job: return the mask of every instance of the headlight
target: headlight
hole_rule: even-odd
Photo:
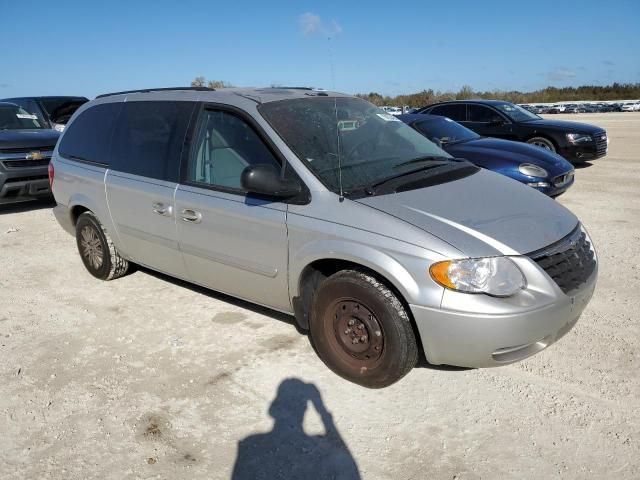
[[[523,174],[528,176],[545,178],[548,176],[548,172],[543,168],[536,165],[524,163],[518,166],[519,172]]]
[[[473,259],[450,260],[434,263],[429,270],[431,277],[439,284],[450,289],[466,293],[483,293],[494,296],[503,297],[512,295],[526,286],[525,278],[520,270],[513,261],[506,257],[492,257]]]
[[[581,143],[590,142],[594,139],[590,136],[592,135],[577,133],[568,133],[567,135],[566,133],[567,140],[571,143],[577,144]]]

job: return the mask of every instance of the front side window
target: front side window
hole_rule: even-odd
[[[362,99],[347,97],[311,97],[263,103],[258,110],[294,153],[334,192],[349,193],[410,172],[430,162],[451,162],[449,155],[416,131],[392,115]]]
[[[504,118],[499,114],[490,108],[482,105],[478,105],[470,104],[468,107],[468,121],[472,122],[483,123],[492,123],[497,122],[504,121]]]
[[[241,181],[241,175],[245,168],[251,165],[262,164],[270,164],[280,170],[280,165],[274,156],[250,125],[239,117],[229,112],[218,110],[205,110],[199,123],[199,129],[191,155],[187,176],[190,182],[238,190],[242,190]]]
[[[506,115],[512,120],[516,122],[523,122],[542,119],[539,116],[517,105],[509,103],[497,104],[496,108]]]
[[[36,129],[40,129],[44,128],[42,123],[39,121],[37,116],[28,112],[21,107],[8,105],[6,106],[0,106],[0,130]]]

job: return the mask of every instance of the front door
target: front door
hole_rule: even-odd
[[[467,109],[467,113],[468,117],[466,122],[462,122],[466,127],[471,129],[482,136],[493,137],[508,139],[514,139],[514,136],[511,121],[492,108],[484,105],[472,104],[468,104]]]
[[[287,207],[285,203],[252,197],[242,189],[240,179],[242,171],[249,165],[266,163],[281,168],[279,161],[248,121],[237,113],[218,108],[205,108],[201,113],[187,167],[183,169],[183,180],[176,191],[175,204],[179,244],[190,280],[215,290],[278,309],[290,311],[287,274],[288,248],[286,220]]]

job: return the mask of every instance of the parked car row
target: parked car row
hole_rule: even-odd
[[[535,114],[579,113],[604,113],[611,112],[636,111],[640,111],[640,102],[625,102],[609,103],[599,102],[597,103],[589,103],[567,104],[567,103],[551,105],[538,105],[520,104],[521,107]]]

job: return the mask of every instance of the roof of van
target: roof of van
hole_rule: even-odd
[[[112,98],[122,100],[123,96],[128,100],[140,99],[151,96],[155,99],[180,100],[205,101],[227,100],[232,95],[252,100],[257,103],[264,103],[287,99],[317,97],[351,97],[351,95],[305,87],[279,87],[257,88],[228,88],[218,89],[178,87],[174,88],[148,89],[111,93],[95,97],[101,99]]]

